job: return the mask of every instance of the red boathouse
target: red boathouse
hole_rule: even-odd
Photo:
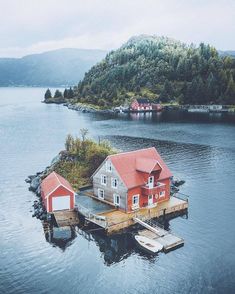
[[[152,110],[152,105],[150,101],[148,99],[144,98],[138,98],[134,100],[131,104],[131,110],[134,111],[147,111]]]
[[[41,186],[41,195],[44,206],[46,208],[47,212],[51,212],[63,210],[72,210],[74,209],[75,201],[75,193],[69,182],[61,176],[55,172],[53,172],[50,174],[42,181]]]

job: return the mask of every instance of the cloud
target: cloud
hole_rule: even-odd
[[[163,1],[155,0],[68,0],[10,0],[6,1],[0,0],[0,56],[20,56],[65,47],[111,49],[119,46],[131,36],[144,33],[149,34],[165,35],[189,43],[193,42],[198,43],[202,41],[210,43],[220,49],[235,49],[235,39],[231,37],[235,30],[235,1],[213,1],[209,0],[205,1],[199,0],[188,1],[184,0],[167,0]]]

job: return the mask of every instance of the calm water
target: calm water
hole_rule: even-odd
[[[154,116],[147,115],[117,118],[90,114],[82,114],[57,105],[44,105],[40,101],[45,89],[10,89],[0,88],[0,97],[0,243],[0,293],[234,293],[235,289],[235,131],[235,122],[233,117],[205,114],[200,116],[191,114],[165,113]],[[185,239],[185,246],[175,251],[150,258],[136,249],[128,234],[104,238],[98,234],[86,236],[79,230],[66,230],[62,232],[55,229],[52,235],[45,236],[41,222],[32,217],[32,203],[36,198],[34,194],[28,191],[28,185],[23,181],[27,176],[43,169],[63,147],[65,138],[68,133],[77,135],[81,127],[89,128],[90,136],[95,138],[99,136],[109,139],[116,148],[127,150],[151,146],[156,146],[175,175],[187,181],[182,188],[183,193],[190,195],[189,219],[179,218],[170,221],[169,225],[172,231]]]

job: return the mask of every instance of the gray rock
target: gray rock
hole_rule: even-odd
[[[40,196],[41,194],[41,189],[40,185],[39,185],[35,192],[37,196]]]
[[[29,190],[35,192],[38,188],[40,184],[41,181],[40,176],[38,176],[34,178],[33,179],[30,184]]]

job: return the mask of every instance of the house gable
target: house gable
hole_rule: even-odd
[[[124,183],[122,179],[118,173],[115,167],[112,163],[108,156],[92,176],[94,194],[97,198],[99,194],[99,190],[103,190],[104,192],[104,200],[105,200],[111,203],[114,203],[114,194],[116,194],[120,196],[120,203],[119,207],[124,210],[126,210],[126,206],[127,200],[126,201],[127,193],[127,188]],[[117,187],[113,187],[112,183],[116,178],[117,180]],[[102,177],[106,177],[106,184],[102,183],[101,179]],[[107,169],[107,165],[110,163],[112,164],[112,168],[111,170]]]

